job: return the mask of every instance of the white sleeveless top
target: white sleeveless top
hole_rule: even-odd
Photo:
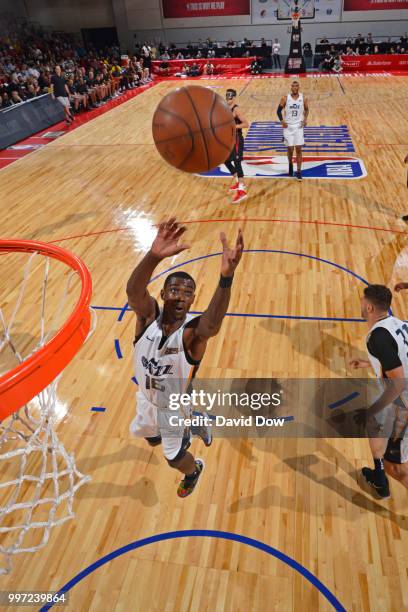
[[[366,339],[367,344],[371,334],[376,329],[381,327],[387,329],[396,342],[398,347],[398,353],[404,372],[404,377],[408,379],[408,325],[396,317],[390,316],[377,322],[371,329]],[[383,374],[381,364],[379,360],[370,354],[367,348],[368,356],[371,364],[378,378],[383,378]]]
[[[288,125],[300,125],[304,118],[304,103],[303,95],[301,92],[295,100],[289,93],[286,98],[285,115],[285,121]]]
[[[185,352],[183,341],[183,333],[187,323],[201,315],[187,314],[182,325],[162,342],[163,334],[161,323],[163,313],[161,309],[159,316],[145,330],[135,343],[134,348],[134,370],[139,389],[145,396],[148,401],[159,408],[166,409],[168,405],[169,393],[175,393],[180,394],[185,393],[189,382],[197,371],[199,363],[192,360]]]
[[[374,324],[367,337],[366,341],[367,343],[373,330],[380,327],[386,328],[395,340],[398,346],[398,353],[404,372],[404,378],[408,378],[408,325],[396,317],[390,316]],[[406,423],[408,403],[408,394],[405,390],[396,402],[403,411],[396,411],[393,415],[395,419],[395,424],[399,424],[397,433],[399,439],[397,455],[398,458],[397,463],[404,463],[408,462],[408,428]],[[372,356],[367,349],[368,356],[378,378],[383,378],[382,368],[379,360]],[[384,457],[392,462],[393,460],[388,447]]]

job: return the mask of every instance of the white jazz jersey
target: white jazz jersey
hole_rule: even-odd
[[[188,383],[199,364],[190,363],[185,353],[183,342],[183,334],[186,324],[199,315],[187,314],[186,318],[181,327],[168,337],[160,347],[163,334],[161,327],[162,310],[158,318],[150,324],[136,343],[134,349],[134,369],[140,392],[144,395],[147,400],[157,408],[167,409],[169,394],[173,393],[184,394]]]
[[[401,438],[394,443],[390,438],[384,458],[395,463],[404,463],[408,462],[408,429],[407,425],[408,413],[408,392],[405,391],[397,401],[392,405],[388,406],[376,416],[376,420],[381,424],[391,438],[391,431],[398,432],[397,436]],[[387,329],[397,343],[398,349],[398,355],[402,365],[404,373],[404,378],[408,380],[408,325],[396,317],[390,316],[377,322],[371,329],[366,339],[367,343],[373,330],[380,327]],[[376,374],[377,378],[383,379],[384,375],[380,361],[372,355],[371,355],[367,348],[367,353],[371,364]]]
[[[408,379],[408,325],[396,317],[390,316],[377,322],[371,329],[366,339],[367,344],[371,334],[376,329],[380,327],[386,328],[396,342],[398,347],[398,353],[404,372],[404,378]],[[378,378],[384,378],[381,365],[378,359],[371,355],[367,349],[368,356],[371,364]]]
[[[178,454],[186,439],[191,440],[191,432],[182,425],[178,426],[173,426],[170,421],[171,412],[169,406],[170,394],[175,393],[179,395],[185,393],[189,382],[199,366],[189,363],[183,345],[183,332],[186,324],[197,316],[188,314],[181,327],[168,337],[159,349],[163,334],[161,328],[162,310],[158,318],[150,324],[135,344],[134,353],[134,369],[139,388],[136,395],[136,415],[130,425],[130,432],[137,437],[161,437],[163,453],[168,460],[174,459]],[[185,417],[191,416],[191,406],[184,406],[179,408]]]
[[[285,109],[285,122],[290,126],[295,126],[300,128],[302,123],[304,119],[304,103],[303,94],[299,92],[298,98],[294,99],[290,94],[287,95]]]
[[[304,130],[302,126],[302,122],[304,119],[304,105],[303,94],[300,93],[296,101],[289,93],[287,96],[285,108],[285,121],[289,127],[283,129],[284,142],[287,147],[302,146],[304,145]]]

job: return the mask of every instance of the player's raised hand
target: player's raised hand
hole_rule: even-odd
[[[399,292],[403,290],[408,289],[408,283],[404,282],[400,282],[395,285],[394,290],[397,292]]]
[[[225,233],[220,233],[220,238],[223,248],[222,260],[221,267],[221,275],[225,277],[232,277],[238,264],[241,259],[244,247],[244,243],[243,236],[241,229],[238,232],[237,240],[234,248],[230,248],[227,241]]]
[[[186,228],[178,223],[175,218],[168,219],[168,221],[160,223],[158,233],[150,249],[151,254],[160,259],[173,256],[189,248],[189,245],[183,243],[179,243],[180,238],[185,233]]]

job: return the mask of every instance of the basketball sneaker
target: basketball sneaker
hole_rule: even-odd
[[[193,492],[196,487],[200,477],[205,467],[204,461],[198,458],[195,460],[196,468],[194,474],[190,476],[186,475],[182,481],[181,481],[177,490],[177,495],[182,498],[189,496]]]
[[[239,188],[238,188],[232,201],[233,204],[236,204],[247,198],[247,194],[246,190]]]
[[[300,171],[297,171],[296,173],[296,177],[298,181],[302,181],[302,175]]]
[[[213,439],[211,428],[204,425],[199,425],[195,426],[191,426],[191,431],[192,435],[198,437],[202,440],[206,447],[207,447],[211,446]]]
[[[291,177],[293,177],[293,163],[289,163],[289,168],[288,175]]]
[[[236,182],[232,184],[229,188],[229,191],[235,191],[239,189],[239,181],[236,181]]]
[[[390,492],[388,478],[384,475],[384,479],[380,479],[376,477],[375,470],[367,467],[362,467],[362,474],[365,480],[377,493],[383,500],[391,497]]]

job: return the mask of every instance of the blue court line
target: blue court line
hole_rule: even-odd
[[[192,414],[194,416],[204,416],[213,420],[216,420],[216,416],[208,414],[208,413],[203,414],[203,413],[197,411],[193,411]]]
[[[360,393],[356,391],[333,403],[328,406],[330,409],[334,409],[339,407],[351,401],[360,395]]]
[[[342,138],[337,134],[329,138],[323,138],[317,134],[309,137],[307,142],[324,142],[328,143],[333,142],[339,143],[338,142],[346,144],[348,143],[352,143],[351,139],[347,138]],[[248,135],[247,139],[260,141],[272,139],[273,140],[277,139],[282,136],[282,131],[277,132],[264,133],[261,135],[254,134]]]
[[[93,406],[90,410],[94,412],[105,412],[106,410],[106,408],[104,407]]]
[[[354,318],[332,317],[311,316],[295,315],[273,315],[267,314],[245,313],[226,313],[225,317],[243,317],[258,318],[277,319],[300,320],[326,321],[349,322],[365,322],[365,320],[361,318]],[[204,311],[188,311],[192,314],[203,314]]]
[[[245,249],[242,253],[274,253],[279,254],[292,255],[322,262],[341,270],[353,276],[368,286],[369,282],[351,270],[332,261],[302,253],[289,251],[269,249]],[[190,263],[217,256],[221,256],[223,252],[217,252],[190,259],[175,265],[160,273],[150,279],[149,284],[159,278],[175,269],[179,268]]]
[[[345,322],[364,322],[363,318],[330,317],[291,315],[277,315],[249,313],[227,313],[226,316],[237,317],[245,317],[256,318],[320,321]],[[243,253],[273,253],[296,256],[325,263],[331,266],[341,270],[351,275],[368,286],[369,282],[359,275],[351,270],[332,261],[306,254],[296,252],[270,249],[245,249]],[[193,258],[174,265],[154,276],[150,279],[149,284],[174,270],[194,262],[214,257],[221,256],[223,252],[216,252]],[[128,309],[128,303],[126,303],[121,310],[118,319],[118,323],[122,320]],[[115,340],[115,349],[119,358],[123,357],[120,349],[119,340]],[[193,314],[202,314],[202,311],[189,311]]]
[[[275,548],[258,540],[239,534],[224,531],[201,529],[194,529],[190,530],[182,530],[163,533],[138,540],[117,549],[107,554],[90,565],[76,575],[59,590],[57,594],[59,597],[65,593],[69,592],[75,585],[102,566],[122,555],[150,544],[158,542],[182,538],[193,537],[209,537],[238,542],[262,551],[274,557],[287,565],[297,572],[303,577],[314,587],[320,592],[337,612],[346,612],[346,610],[333,593],[312,573],[298,562]],[[42,607],[40,612],[46,612],[52,608],[54,603],[49,603]]]
[[[284,315],[276,315],[257,313],[229,313],[227,312],[225,316],[230,317],[246,317],[259,318],[282,319],[291,319],[308,320],[327,321],[350,322],[365,322],[365,320],[361,318],[328,317],[316,316],[290,315],[282,314]],[[120,311],[121,315],[127,312],[132,312],[132,309],[126,307],[92,306],[93,309],[112,311]],[[190,310],[189,314],[203,314],[204,311],[196,311]]]
[[[134,375],[131,379],[134,384],[138,385],[138,382],[135,376]]]
[[[274,152],[279,153],[284,153],[288,150],[285,146],[274,145],[273,146],[250,148],[244,149],[248,152],[259,153],[265,153],[273,150]],[[323,152],[322,147],[313,147],[306,150],[306,147],[303,147],[303,151],[314,154],[318,153],[329,154],[348,153],[352,153],[355,151],[343,149],[341,150],[333,149],[325,149]],[[202,175],[205,176],[212,176],[210,175]]]
[[[115,339],[114,343],[115,347],[116,353],[119,359],[122,359],[123,357],[122,353],[121,352],[120,346],[119,339]]]
[[[127,310],[132,310],[128,308],[128,303],[126,303],[122,309],[120,314],[118,318],[118,322],[122,321],[123,318]]]

